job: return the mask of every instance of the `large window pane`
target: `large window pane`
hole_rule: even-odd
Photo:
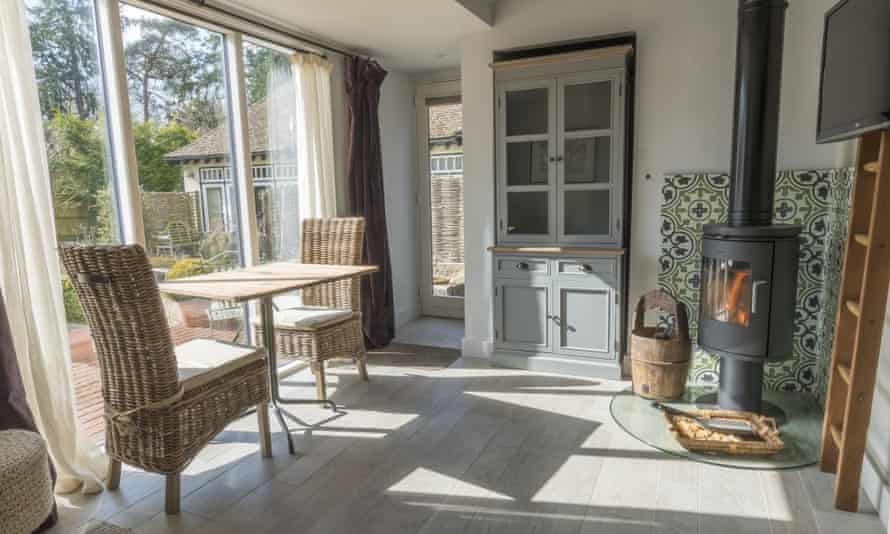
[[[225,76],[224,38],[221,34],[155,14],[123,3],[121,13],[128,87],[143,213],[147,251],[159,279],[173,279],[207,272],[228,270],[242,266],[237,195],[231,162],[231,136],[227,113],[229,109]],[[175,343],[210,336],[228,341],[244,340],[245,329],[240,306],[223,303],[165,298]]]
[[[298,119],[296,108],[296,89],[288,55],[261,45],[244,42],[245,82],[248,106],[249,146],[251,153],[260,261],[266,262],[296,259],[298,255],[300,228],[298,208],[297,169],[296,152],[297,148],[295,124]]]
[[[27,0],[26,7],[45,134],[57,238],[61,244],[117,243],[118,231],[105,122],[105,114],[93,0]],[[63,272],[62,284],[79,416],[89,434],[101,436],[104,430],[98,368],[88,326],[72,286]]]

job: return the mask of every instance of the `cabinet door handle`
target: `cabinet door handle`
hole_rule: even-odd
[[[556,161],[558,162],[562,162],[564,158],[563,157],[562,155],[558,156],[557,155]]]
[[[561,321],[559,316],[555,316],[555,315],[551,317],[551,318],[557,326],[562,326]]]
[[[548,161],[552,163],[557,161],[556,157],[554,156],[550,156]]]
[[[583,264],[580,266],[580,270],[585,273],[589,273],[588,274],[593,272],[593,267],[589,264]]]
[[[508,225],[507,228],[507,232],[510,233],[514,232],[517,228],[516,226]]]
[[[517,268],[521,270],[529,270],[529,264],[525,262],[520,262],[518,263],[517,264]]]

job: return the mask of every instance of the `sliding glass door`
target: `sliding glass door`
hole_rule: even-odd
[[[158,277],[168,280],[201,273],[229,270],[243,266],[238,197],[232,163],[232,140],[229,96],[226,79],[225,38],[223,34],[128,5],[121,5],[120,13],[129,100],[147,253]],[[245,341],[245,323],[239,306],[195,300],[167,302],[168,313],[174,321],[174,339],[181,342],[200,337],[212,337],[226,341]]]
[[[289,56],[294,49],[260,40],[209,22],[141,3],[133,5],[115,0],[26,0],[49,165],[57,237],[59,245],[132,242],[144,245],[158,281],[214,271],[223,271],[259,262],[295,259],[299,244],[298,189],[295,132],[297,121],[296,94]],[[165,299],[165,306],[175,344],[199,337],[248,342],[247,307],[217,302]],[[62,278],[80,417],[97,438],[104,429],[98,367],[88,329],[70,282]],[[273,39],[267,28],[256,33]],[[294,42],[288,36],[277,36],[281,42]]]
[[[27,0],[26,5],[45,136],[57,240],[60,245],[87,244],[112,244],[120,242],[113,168],[110,162],[110,149],[96,23],[92,0]],[[94,400],[98,384],[98,375],[90,332],[72,285],[63,271],[62,276],[63,294],[79,416],[90,434],[100,434],[104,428],[100,400]]]

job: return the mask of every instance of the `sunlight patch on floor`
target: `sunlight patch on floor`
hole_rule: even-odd
[[[389,492],[449,496],[461,498],[471,498],[490,499],[498,501],[514,501],[512,497],[493,491],[459,479],[447,476],[425,468],[419,467],[413,471],[387,490]]]
[[[565,461],[550,477],[532,497],[531,502],[541,502],[571,504],[584,506],[589,503],[591,490],[596,480],[596,475],[599,471],[602,459],[594,456],[586,455],[571,455]]]

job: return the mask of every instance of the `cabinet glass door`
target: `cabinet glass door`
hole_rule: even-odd
[[[616,185],[620,182],[620,161],[617,157],[620,139],[618,135],[619,100],[617,76],[611,73],[584,74],[561,77],[558,84],[559,96],[558,116],[559,146],[557,153],[557,173],[560,209],[558,234],[560,242],[618,243],[618,202]]]
[[[498,131],[502,133],[498,146],[500,152],[498,156],[501,193],[499,211],[499,230],[502,241],[547,241],[555,238],[555,207],[557,199],[555,193],[554,153],[556,122],[555,81],[549,81],[519,82],[503,86],[499,95],[499,119]]]

